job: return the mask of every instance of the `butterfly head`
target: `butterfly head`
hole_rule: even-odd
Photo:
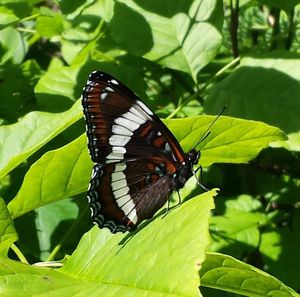
[[[199,160],[200,156],[200,151],[196,151],[194,148],[189,152],[187,154],[187,158],[189,162],[191,165],[191,167],[197,164]]]

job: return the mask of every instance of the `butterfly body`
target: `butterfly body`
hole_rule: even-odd
[[[184,153],[175,137],[161,121],[132,91],[116,79],[108,74],[95,70],[89,77],[83,91],[82,102],[87,128],[88,146],[92,160],[95,164],[88,191],[88,198],[93,221],[101,227],[108,227],[113,233],[133,230],[142,221],[153,216],[155,212],[163,206],[173,191],[178,191],[193,174],[192,168],[198,162],[199,154],[194,148],[188,153]]]

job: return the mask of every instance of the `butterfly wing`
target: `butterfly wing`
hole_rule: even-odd
[[[166,201],[174,187],[173,176],[178,170],[178,166],[187,160],[178,142],[169,130],[161,121],[133,92],[120,82],[106,73],[96,71],[91,74],[83,91],[82,101],[87,128],[88,146],[92,159],[95,163],[88,193],[89,201],[93,220],[101,227],[107,227],[113,232],[124,231],[132,229],[144,219],[152,216]]]

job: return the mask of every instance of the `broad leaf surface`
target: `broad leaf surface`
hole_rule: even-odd
[[[242,60],[240,66],[230,75],[212,88],[205,103],[205,110],[209,113],[217,113],[223,106],[227,106],[225,113],[227,115],[265,122],[278,127],[287,133],[298,133],[299,129],[299,119],[300,107],[299,103],[300,85],[299,83],[300,79],[300,55],[296,54],[276,52],[268,55],[252,57],[247,57]],[[299,140],[299,138],[293,137],[291,148],[300,146],[294,142]]]
[[[199,296],[199,278],[198,271],[199,267],[204,260],[205,250],[209,244],[208,223],[208,218],[213,205],[213,198],[216,194],[216,190],[212,190],[185,202],[179,207],[173,209],[165,216],[163,211],[153,219],[144,223],[138,228],[137,232],[113,235],[106,229],[100,230],[97,226],[85,234],[75,252],[66,262],[63,268],[59,272],[24,266],[12,261],[3,260],[4,266],[0,266],[1,293],[5,294],[9,293],[14,296],[20,296],[25,293],[29,296],[43,294],[48,290],[54,296],[67,294],[67,296],[76,291],[76,296],[86,296],[91,294],[91,288],[95,289],[91,296],[98,296],[102,294],[106,296],[156,296],[172,297],[179,296]],[[17,292],[21,295],[13,295]]]
[[[201,151],[200,164],[205,167],[215,163],[247,163],[256,156],[264,148],[268,146],[270,142],[286,139],[284,133],[277,128],[273,127],[261,122],[243,120],[241,119],[223,116],[219,118],[210,130],[211,134],[196,147]],[[176,136],[185,151],[189,151],[206,133],[209,126],[215,118],[215,116],[200,116],[198,117],[193,117],[177,120],[170,120],[166,121],[169,128]]]
[[[82,115],[79,101],[71,109],[63,113],[56,114],[41,112],[32,112],[28,114],[18,122],[14,124],[0,127],[0,177],[4,176],[36,151],[46,143],[79,119]]]
[[[267,296],[274,297],[294,297],[299,295],[274,277],[250,265],[235,259],[232,257],[226,255],[209,252],[206,255],[206,261],[204,262],[200,271],[201,283],[202,286],[208,287],[239,294],[243,296],[256,297],[263,297]]]
[[[290,229],[282,228],[271,228],[262,234],[260,247],[259,249],[262,255],[263,260],[266,266],[274,275],[293,288],[300,289],[299,267],[300,263],[299,251],[300,239],[300,211],[296,210],[294,214],[293,224]]]
[[[84,192],[87,188],[92,165],[86,146],[86,137],[83,135],[71,143],[59,149],[48,152],[37,161],[30,169],[27,173],[21,188],[17,195],[9,205],[10,212],[14,218],[39,206]],[[212,134],[199,145],[202,155],[200,162],[202,166],[207,166],[215,162],[229,162],[234,163],[247,162],[256,156],[260,150],[267,146],[270,141],[280,140],[284,138],[283,133],[278,129],[262,123],[231,118],[225,117],[221,117],[214,126]],[[171,130],[179,140],[185,151],[189,151],[204,134],[208,126],[216,118],[211,116],[201,116],[182,119],[165,121]]]
[[[92,164],[87,149],[85,134],[67,145],[59,149],[47,152],[35,163],[31,167],[27,173],[21,188],[17,195],[9,204],[9,209],[13,218],[43,205],[68,197],[81,193],[86,191],[90,175]]]
[[[14,224],[6,205],[3,199],[0,196],[0,256],[4,257],[7,256],[7,253],[12,243],[15,242],[18,238],[18,236],[15,230]]]
[[[61,245],[61,242],[66,234],[66,230],[70,231],[69,230],[71,223],[78,219],[78,208],[76,204],[70,199],[65,199],[44,206],[39,208],[35,210],[35,224],[37,231],[37,237],[39,246],[41,253],[38,257],[42,260],[45,261],[49,255],[54,246],[56,242],[55,240],[59,238],[60,240],[59,244]]]
[[[171,0],[150,2],[145,0],[139,1],[131,1],[120,0],[115,2],[113,13],[109,25],[112,36],[117,43],[122,45],[126,50],[133,54],[144,57],[152,61],[157,62],[170,68],[180,70],[190,74],[193,79],[197,82],[197,75],[200,69],[207,65],[217,53],[222,41],[221,33],[223,13],[221,2],[214,0],[198,0],[192,1],[180,0],[175,3]]]
[[[260,232],[259,228],[267,219],[266,215],[259,211],[258,206],[259,202],[246,195],[242,195],[230,200],[226,200],[224,209],[224,213],[217,214],[218,207],[216,211],[216,215],[210,218],[210,231],[213,241],[210,250],[215,251],[226,253],[236,257],[242,257],[246,251],[252,251],[258,247],[260,242]],[[217,203],[221,202],[219,199]]]

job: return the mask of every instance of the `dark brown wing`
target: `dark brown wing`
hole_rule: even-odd
[[[152,217],[156,211],[164,205],[172,191],[172,176],[163,174],[156,169],[149,170],[148,165],[155,166],[152,160],[139,160],[126,163],[112,163],[104,165],[96,164],[93,169],[93,173],[88,191],[88,198],[92,215],[92,220],[97,223],[100,227],[107,227],[114,233],[119,231],[124,232],[128,230],[133,230],[142,220]]]
[[[178,142],[169,130],[153,112],[130,90],[120,82],[106,73],[95,71],[90,76],[84,89],[82,102],[87,126],[88,145],[92,159],[95,163],[88,193],[89,201],[93,220],[101,227],[107,227],[113,232],[124,231],[135,228],[143,219],[151,217],[166,201],[174,187],[173,182],[174,176],[186,158]]]
[[[95,71],[90,75],[85,87],[84,87],[82,99],[83,109],[86,121],[89,150],[93,161],[100,164],[123,160],[125,158],[134,158],[138,156],[153,155],[160,149],[168,158],[176,163],[181,163],[185,161],[184,153],[181,148],[178,142],[170,131],[152,111],[129,89],[115,78],[103,72]],[[124,155],[124,148],[126,148],[126,154]]]

